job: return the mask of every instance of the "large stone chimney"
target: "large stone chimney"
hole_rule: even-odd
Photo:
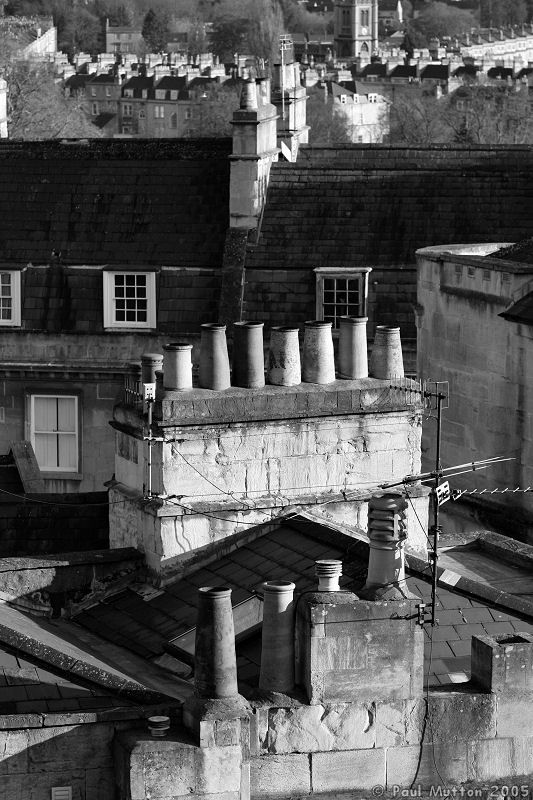
[[[277,145],[276,127],[277,115],[275,106],[270,102],[270,83],[267,79],[257,80],[250,78],[243,88],[240,107],[233,115],[233,152],[231,156],[230,179],[230,227],[250,230],[257,227],[264,206],[271,164],[278,159],[279,149]]]

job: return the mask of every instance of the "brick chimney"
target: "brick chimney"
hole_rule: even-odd
[[[257,227],[265,201],[271,163],[278,160],[277,136],[276,131],[277,115],[275,106],[270,102],[268,83],[250,78],[244,86],[239,109],[234,112],[232,121],[233,129],[233,151],[230,157],[230,228],[253,229]]]

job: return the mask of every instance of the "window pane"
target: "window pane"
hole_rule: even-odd
[[[77,451],[76,435],[72,434],[62,434],[58,436],[58,462],[57,466],[69,470],[76,470],[78,466]]]
[[[57,435],[53,434],[35,434],[35,453],[38,464],[41,469],[56,469],[58,466],[57,439]]]
[[[57,398],[52,396],[48,397],[36,396],[34,399],[34,415],[35,413],[34,427],[36,432],[49,432],[57,430]]]
[[[76,431],[76,398],[63,398],[59,397],[57,401],[58,407],[58,424],[57,429],[64,432],[75,433]]]

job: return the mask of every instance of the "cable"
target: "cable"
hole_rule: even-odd
[[[214,483],[191,464],[180,451],[176,448],[175,450],[190,468],[194,470],[200,477],[211,485],[220,492],[230,497],[237,502],[242,503],[246,507],[250,509],[254,509],[254,506],[251,506],[244,501],[236,497],[233,493],[226,491]]]
[[[104,506],[108,506],[128,502],[128,498],[110,502],[80,503],[78,502],[66,503],[42,500],[29,497],[0,488],[0,493],[14,497],[29,503],[33,503],[53,506],[70,507],[81,507]]]

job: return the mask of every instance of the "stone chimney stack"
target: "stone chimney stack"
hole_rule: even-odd
[[[250,78],[245,85],[242,94],[240,108],[234,112],[232,121],[233,129],[233,151],[230,157],[230,228],[253,229],[257,227],[265,201],[271,163],[278,160],[279,149],[277,145],[276,127],[277,115],[275,107],[260,89],[255,79]]]
[[[0,139],[8,137],[7,124],[7,84],[4,79],[0,78]]]

